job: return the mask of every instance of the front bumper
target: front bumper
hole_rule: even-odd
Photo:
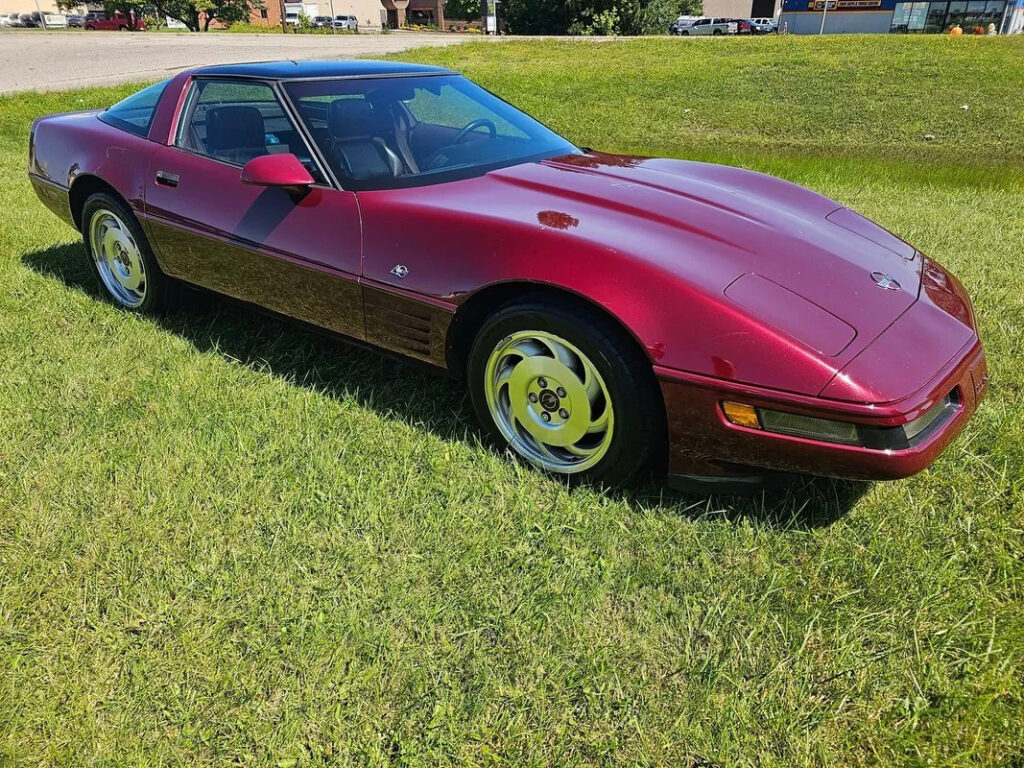
[[[917,473],[932,463],[962,430],[986,392],[987,380],[985,357],[979,340],[975,337],[921,389],[906,398],[890,403],[860,404],[792,394],[655,367],[665,404],[669,431],[669,483],[691,487],[696,483],[763,477],[776,472],[819,475],[862,480],[898,479]],[[758,407],[881,428],[900,426],[916,419],[952,393],[957,402],[950,415],[906,449],[874,449],[856,445],[842,445],[737,426],[727,421],[721,409],[722,400],[739,401]]]

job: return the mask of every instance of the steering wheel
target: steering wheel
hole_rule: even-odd
[[[487,127],[490,139],[496,138],[497,134],[496,126],[491,120],[484,118],[479,118],[470,122],[463,127],[456,136],[451,144],[460,144],[472,132],[481,127]]]
[[[466,137],[471,133],[481,127],[487,128],[489,139],[495,139],[497,136],[497,129],[495,124],[490,120],[486,118],[478,118],[468,123],[460,130],[451,143],[434,151],[426,160],[421,167],[426,170],[436,170],[437,161],[443,159],[443,153],[445,149],[459,144],[465,141]]]

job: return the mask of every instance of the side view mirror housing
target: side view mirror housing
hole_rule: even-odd
[[[241,172],[241,183],[259,186],[282,188],[292,192],[306,192],[316,182],[311,175],[294,154],[283,153],[258,156],[247,162]]]

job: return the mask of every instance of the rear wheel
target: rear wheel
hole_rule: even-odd
[[[718,36],[722,35],[723,34],[722,30],[718,29],[717,29],[713,31],[713,35]]]
[[[82,210],[83,236],[94,274],[106,297],[123,308],[144,312],[153,311],[166,305],[171,281],[160,271],[144,233],[130,209],[122,201],[109,194],[96,192],[87,199]]]
[[[491,437],[535,466],[564,478],[614,486],[626,481],[650,463],[663,446],[664,412],[649,361],[625,332],[601,314],[585,306],[567,308],[546,300],[509,304],[487,319],[472,345],[467,373],[472,401],[479,420]]]

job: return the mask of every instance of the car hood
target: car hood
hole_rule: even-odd
[[[911,246],[863,217],[814,192],[777,178],[737,168],[696,162],[587,153],[516,166],[489,174],[492,178],[539,193],[550,209],[537,215],[557,228],[560,216],[575,223],[582,236],[652,264],[672,279],[681,279],[730,306],[738,306],[828,358],[847,360],[881,333],[916,301],[921,280],[922,259]]]

